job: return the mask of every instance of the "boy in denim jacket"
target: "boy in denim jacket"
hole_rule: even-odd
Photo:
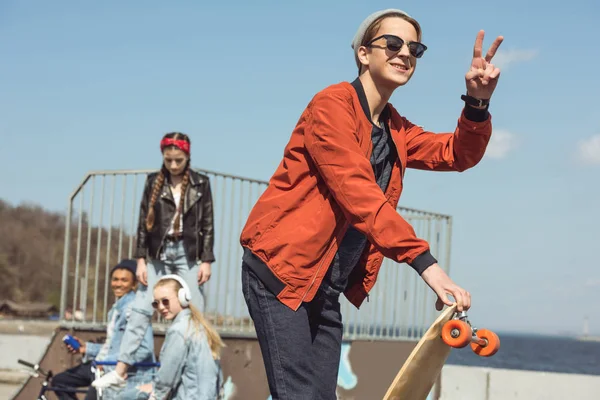
[[[95,379],[92,361],[116,361],[124,331],[130,314],[131,304],[135,297],[136,275],[137,261],[126,259],[113,267],[110,277],[111,288],[115,297],[115,301],[108,313],[106,339],[103,344],[84,342],[75,337],[81,346],[76,350],[67,345],[70,352],[82,354],[83,358],[80,364],[53,377],[52,385],[56,387],[73,388],[90,386],[85,398],[85,400],[93,400],[97,398],[96,389],[90,385]],[[141,344],[137,351],[144,363],[152,363],[156,361],[153,349],[153,334],[151,324],[146,331]],[[127,386],[133,387],[151,379],[152,370],[148,368],[135,370],[131,368],[127,382]],[[103,393],[103,399],[115,398],[120,388],[113,388]],[[77,399],[74,393],[56,392],[60,400],[71,399]],[[103,370],[109,370],[114,367],[102,366]]]

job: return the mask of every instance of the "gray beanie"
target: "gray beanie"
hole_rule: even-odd
[[[375,12],[367,17],[360,25],[355,35],[351,44],[352,49],[354,50],[355,60],[359,69],[361,65],[358,59],[357,54],[358,48],[360,47],[367,29],[371,26],[374,21],[379,18],[386,15],[399,13],[411,18],[410,15],[403,11],[398,9],[386,9]]]

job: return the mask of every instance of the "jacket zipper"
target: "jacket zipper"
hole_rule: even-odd
[[[200,243],[200,236],[203,234],[199,231],[198,227],[199,219],[199,201],[197,200],[195,205],[194,205],[196,209],[196,219],[195,223],[196,227],[196,258],[197,264],[201,262],[200,252],[201,254]],[[195,196],[198,197],[198,195]],[[182,220],[183,222],[183,217]]]
[[[310,291],[316,280],[317,275],[319,274],[320,270],[324,263],[324,260],[328,258],[333,248],[333,242],[319,264],[317,270],[313,276],[313,277],[309,286],[302,297],[301,302],[300,300],[300,305],[303,303],[307,295]],[[347,230],[349,223],[346,222],[342,228],[341,230],[343,231]],[[336,234],[340,231],[337,231]]]
[[[164,235],[161,241],[161,243],[158,249],[157,250],[156,259],[159,260],[160,258],[160,254],[163,247],[163,245],[168,233],[168,230],[167,230]]]
[[[163,247],[164,242],[168,234],[168,228],[165,232],[165,233],[162,238],[159,248],[157,249],[156,258],[158,261],[160,258],[160,253]],[[177,213],[177,205],[174,204],[176,209],[175,213]],[[181,223],[183,223],[183,218],[181,218]],[[169,198],[168,200],[170,200]]]
[[[401,181],[403,177],[403,166],[398,147],[390,128],[389,131],[389,133],[392,139],[392,143],[393,142],[396,149],[396,152],[400,166],[399,167],[400,177]]]
[[[164,235],[161,241],[161,243],[157,251],[156,258],[157,259],[161,258],[160,257],[160,253],[163,247],[163,245],[168,233],[168,229]],[[199,244],[199,239],[197,234],[196,237],[197,235],[196,244],[197,242],[196,256],[198,260],[200,259]],[[184,206],[182,211],[179,217],[180,219],[180,224],[183,224],[185,205],[185,197],[184,200]],[[196,220],[196,232],[198,235],[198,229],[197,231],[198,223],[198,217]],[[173,202],[174,205],[176,210],[175,213],[177,213],[177,205]],[[198,202],[196,199],[196,203],[195,206],[198,207],[199,200]],[[186,196],[186,193],[182,193],[181,196]]]
[[[320,270],[323,265],[326,258],[328,258],[333,248],[333,242],[329,248],[325,255],[322,259],[307,289],[302,297],[299,306],[303,303],[307,295],[310,291],[316,280],[316,278]],[[369,160],[372,152],[373,143],[371,139],[369,148],[366,155]],[[350,224],[346,221],[342,229],[345,232]]]
[[[388,130],[388,134],[389,134],[396,149],[398,160],[400,164],[399,171],[400,169],[401,180],[403,175],[402,172],[402,162],[398,148],[397,144],[393,135],[391,129],[387,123],[386,125],[386,129]],[[370,303],[370,295],[365,288],[366,301]],[[367,155],[370,159],[370,153],[372,153],[372,147],[373,145],[371,140],[371,144],[369,152]],[[390,200],[389,193],[384,193],[385,197],[388,202]],[[388,184],[388,188],[389,190],[389,186]]]
[[[400,163],[399,170],[401,177],[400,175],[401,180],[403,175],[402,170],[402,162],[398,148],[397,144],[392,133],[391,129],[387,123],[386,125],[387,130],[388,128],[388,132],[396,149],[396,151],[399,163]],[[367,302],[369,302],[370,296],[370,294],[365,290],[366,298]],[[384,193],[385,196],[387,201],[389,202],[390,198],[390,194],[388,193]],[[389,185],[388,183],[388,188],[386,189],[389,189]]]

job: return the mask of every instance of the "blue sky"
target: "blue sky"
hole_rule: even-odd
[[[279,162],[283,148],[302,110],[313,95],[329,84],[354,79],[356,72],[350,42],[359,23],[374,10],[400,6],[421,22],[428,50],[409,85],[396,91],[390,102],[411,121],[436,132],[453,131],[462,105],[460,100],[477,30],[486,30],[485,50],[497,34],[506,37],[496,60],[503,72],[491,105],[495,135],[485,158],[476,168],[461,174],[408,171],[401,205],[453,215],[452,277],[474,295],[473,318],[494,329],[543,333],[580,332],[585,314],[590,316],[590,329],[600,335],[600,268],[598,250],[600,146],[599,79],[594,68],[600,61],[598,53],[600,3],[592,1],[553,2],[512,0],[471,5],[446,2],[428,3],[409,1],[397,3],[387,1],[213,2],[106,1],[99,3],[82,2],[6,1],[0,2],[0,74],[4,79],[0,93],[0,166],[2,170],[0,197],[13,203],[34,202],[53,210],[65,210],[67,196],[88,170],[159,167],[158,140],[164,132],[178,130],[192,135],[196,167],[267,180]]]

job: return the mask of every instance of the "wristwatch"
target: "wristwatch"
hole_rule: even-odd
[[[467,104],[476,107],[481,107],[488,106],[489,104],[489,99],[480,99],[473,97],[469,95],[461,95],[461,99]]]

